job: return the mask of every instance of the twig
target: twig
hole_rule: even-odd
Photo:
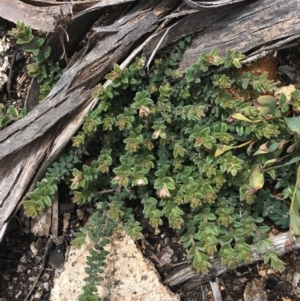
[[[135,58],[138,53],[144,49],[144,48],[148,43],[150,41],[161,33],[160,30],[164,29],[162,28],[171,20],[166,20],[154,31],[157,32],[153,34],[146,39],[140,46],[133,50],[129,56],[127,57],[123,63],[121,63],[120,68],[123,69],[127,67],[131,61]],[[105,87],[111,84],[111,81],[107,81],[104,86]],[[172,27],[176,24],[178,23],[175,23]],[[171,28],[170,26],[169,30]]]
[[[255,60],[257,58],[256,55],[260,57],[264,56],[273,51],[284,49],[287,47],[287,43],[290,42],[291,42],[299,38],[300,36],[300,34],[296,35],[294,35],[285,39],[279,41],[274,44],[267,46],[265,46],[257,50],[253,53],[252,52],[251,57],[248,58],[251,62],[251,60]],[[294,44],[293,46],[295,46]],[[299,46],[299,43],[298,44]]]
[[[206,8],[213,8],[228,5],[245,1],[246,0],[214,0],[207,2],[202,1],[198,2],[197,2],[190,0],[184,0],[185,4],[190,7],[193,8],[197,9]]]
[[[254,55],[250,56],[247,58],[241,61],[242,65],[243,64],[249,63],[253,61],[261,58],[266,56],[270,53],[274,51],[275,50],[269,50],[267,51],[263,51]]]
[[[16,55],[18,51],[16,50],[15,50],[12,55],[12,58],[10,66],[9,75],[7,83],[7,89],[9,100],[11,97],[11,90],[12,82],[13,72],[13,68],[15,63]]]
[[[214,280],[216,281],[210,281],[210,285],[213,295],[214,301],[223,301],[223,300],[220,289],[219,284],[219,282],[218,277]]]
[[[120,68],[123,69],[125,69],[136,56],[139,52],[143,50],[143,48],[147,45],[149,41],[159,34],[160,33],[156,33],[158,34],[152,35],[145,40],[140,46],[133,50],[129,56],[120,64]],[[104,85],[104,87],[105,87],[111,83],[111,81],[107,81]]]
[[[171,14],[167,16],[162,18],[161,20],[169,20],[175,18],[182,17],[180,16],[185,16],[189,14],[192,14],[200,11],[196,9],[190,9],[192,10],[187,10],[180,12]]]
[[[99,191],[100,194],[104,194],[114,192],[118,190],[119,189],[107,189],[105,190]]]
[[[149,71],[149,67],[152,61],[152,60],[156,53],[162,43],[164,39],[168,33],[170,29],[176,25],[178,24],[176,23],[174,24],[170,27],[169,27],[161,38],[159,42],[153,51],[146,65],[147,71],[148,73]]]
[[[172,264],[172,267],[174,267],[185,264],[189,263],[189,261],[183,261],[179,263]]]
[[[44,255],[43,256],[42,263],[39,274],[38,275],[29,292],[24,300],[25,301],[29,300],[28,299],[31,295],[38,281],[44,270],[45,266],[46,258],[53,241],[51,237],[49,237],[45,247]]]
[[[201,285],[202,297],[203,300],[205,300],[205,293],[204,295],[203,285]]]

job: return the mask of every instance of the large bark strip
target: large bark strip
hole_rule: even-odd
[[[280,39],[294,36],[296,40],[300,33],[300,0],[263,0],[249,5],[240,12],[235,13],[229,18],[218,22],[206,31],[196,35],[192,42],[191,46],[185,53],[180,68],[185,69],[193,63],[197,61],[201,52],[207,52],[214,48],[218,48],[222,54],[230,49],[238,50],[244,53],[250,52],[255,50]]]
[[[33,186],[45,170],[69,141],[81,124],[83,116],[96,104],[96,100],[92,97],[92,89],[111,69],[114,63],[118,62],[125,58],[136,43],[154,31],[158,24],[158,16],[172,11],[179,1],[169,0],[162,1],[154,0],[140,2],[120,20],[114,23],[114,30],[105,35],[101,34],[102,40],[98,39],[92,49],[88,49],[88,53],[76,61],[64,74],[43,103],[39,105],[25,117],[0,132],[0,241],[2,240],[8,221],[25,195]]]
[[[126,0],[105,0],[107,1],[99,0],[84,0],[82,1],[72,1],[72,11],[73,13],[77,13],[96,5],[103,7],[105,6],[118,5],[125,2],[129,2]],[[55,2],[51,1],[43,0],[22,0],[22,2],[35,6],[41,7],[56,6],[66,4],[66,2],[60,1]],[[132,0],[130,1],[134,1],[136,0]]]
[[[216,258],[211,261],[212,267],[208,275],[200,275],[193,269],[191,265],[188,265],[184,267],[179,267],[172,272],[172,275],[165,279],[163,283],[169,286],[174,286],[182,284],[188,289],[192,289],[217,277],[229,271],[229,269],[223,266],[222,266],[220,258]],[[297,243],[295,239],[292,238],[291,245],[287,247],[286,243],[290,238],[289,233],[282,233],[269,239],[274,243],[271,248],[276,251],[280,255],[291,251],[300,249],[300,243]],[[254,259],[253,262],[263,260],[263,254],[257,254],[255,251],[257,246],[252,246]],[[241,263],[237,266],[240,267],[246,265],[245,263]]]
[[[85,15],[85,19],[82,20],[83,24],[87,23],[92,21],[92,13],[107,7],[116,6],[136,1],[138,0],[102,0],[84,1],[68,3],[64,2],[43,1],[35,0],[0,0],[0,17],[15,23],[18,21],[32,27],[33,29],[40,30],[47,33],[54,30],[55,20],[52,15],[60,15],[61,13],[66,16],[74,13],[78,13],[78,17]],[[79,30],[83,30],[84,27]]]
[[[223,20],[227,20],[231,15],[235,13],[240,13],[244,9],[245,5],[241,4],[236,4],[229,7],[224,7],[212,9],[203,9],[199,11],[194,11],[194,13],[189,13],[175,24],[168,32],[159,47],[162,48],[186,36],[194,34],[200,35],[207,30],[211,28],[217,23]],[[162,37],[168,29],[164,29],[148,43],[144,50],[145,55],[149,56],[151,54]],[[184,11],[180,12],[184,14]],[[196,38],[194,36],[193,40]]]
[[[222,54],[230,49],[235,49],[244,53],[249,52],[278,40],[294,36],[297,38],[300,33],[300,1],[296,0],[264,0],[248,4],[238,3],[231,6],[222,7],[214,9],[203,9],[188,15],[182,19],[173,27],[169,31],[160,46],[160,48],[165,46],[187,35],[195,33],[191,45],[185,52],[180,66],[183,71],[189,66],[197,61],[201,52],[208,52],[214,48],[218,48]],[[165,32],[164,29],[159,35],[155,37],[149,43],[145,49],[145,54],[150,55]]]
[[[23,2],[19,0],[0,0],[0,16],[5,19],[12,22],[16,23],[17,21],[22,22],[28,26],[30,26],[34,29],[39,30],[46,32],[53,30],[53,25],[54,21],[53,15],[58,14],[62,11],[67,14],[72,11],[72,3],[66,3],[59,5],[44,7],[37,7]]]

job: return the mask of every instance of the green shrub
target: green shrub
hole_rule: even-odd
[[[104,265],[105,252],[103,248],[115,227],[123,227],[135,239],[141,238],[141,228],[125,202],[134,199],[142,202],[144,214],[154,228],[161,226],[165,217],[170,227],[179,231],[182,245],[188,249],[188,258],[198,272],[207,273],[211,267],[209,256],[218,255],[224,265],[234,269],[240,261],[251,262],[253,258],[250,244],[255,241],[258,253],[264,253],[266,263],[270,262],[273,268],[279,271],[284,270],[284,264],[270,248],[271,243],[267,236],[269,229],[263,222],[266,216],[274,220],[276,224],[286,227],[288,223],[288,206],[292,200],[291,212],[294,216],[293,231],[298,232],[298,179],[295,167],[300,158],[296,156],[299,143],[298,117],[287,117],[294,106],[298,106],[299,92],[295,90],[289,103],[283,95],[278,100],[268,94],[275,90],[275,84],[267,79],[266,75],[259,76],[238,72],[244,57],[240,52],[228,51],[226,58],[219,57],[217,50],[213,50],[208,54],[202,54],[197,62],[183,73],[177,67],[189,37],[175,45],[169,47],[158,55],[150,72],[145,74],[145,58],[137,58],[128,69],[122,70],[117,64],[106,77],[112,84],[106,88],[98,84],[93,94],[100,99],[98,106],[85,117],[83,127],[73,139],[73,151],[54,165],[24,203],[25,211],[31,216],[38,214],[50,202],[59,181],[64,180],[70,184],[73,201],[79,205],[90,204],[91,218],[73,243],[77,245],[81,244],[87,235],[95,242],[95,248],[88,259],[88,280],[80,300],[98,300],[95,295],[98,273]],[[82,164],[87,157],[93,158],[89,164]]]
[[[27,113],[26,109],[19,110],[21,111],[19,112],[14,106],[10,105],[7,109],[7,110],[4,109],[4,105],[2,104],[0,104],[0,129],[4,128],[6,126],[10,123],[19,119],[25,116]]]
[[[32,33],[32,28],[29,26],[25,26],[25,24],[21,22],[17,22],[16,27],[12,29],[9,33],[12,36],[17,39],[16,43],[22,45],[23,51],[28,52],[32,54],[32,58],[34,62],[28,65],[27,68],[29,75],[37,79],[38,83],[41,83],[40,92],[40,99],[43,100],[51,90],[54,85],[61,76],[62,70],[57,63],[54,65],[48,60],[50,56],[51,52],[51,48],[48,46],[44,48],[45,40],[46,39],[37,37]]]

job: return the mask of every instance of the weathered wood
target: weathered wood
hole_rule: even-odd
[[[215,301],[223,301],[222,295],[220,289],[218,277],[217,279],[216,277],[215,281],[210,281],[210,285],[214,300]]]
[[[184,0],[185,4],[190,7],[196,9],[209,8],[213,8],[218,7],[225,6],[236,3],[241,2],[246,0],[214,0],[200,1]]]
[[[85,0],[81,1],[73,1],[72,4],[72,12],[75,13],[86,9],[102,1],[98,0]],[[62,1],[57,1],[37,0],[22,0],[22,2],[32,5],[40,7],[56,6],[66,4],[66,2]]]
[[[163,283],[169,286],[174,286],[182,284],[186,289],[191,289],[209,281],[229,271],[229,269],[223,266],[222,266],[220,258],[215,258],[211,261],[212,267],[208,275],[200,275],[189,265],[183,267],[181,266],[174,270],[173,274],[165,279]],[[272,249],[276,251],[280,256],[292,250],[300,249],[300,243],[297,243],[294,237],[291,241],[292,244],[287,248],[285,243],[290,239],[289,233],[282,233],[269,239],[272,241]],[[258,254],[255,252],[256,248],[256,244],[252,246],[254,260],[252,262],[263,260],[263,254]],[[246,263],[239,263],[238,267],[244,266]]]
[[[120,17],[124,12],[124,5],[137,0],[111,0],[99,1],[93,5],[90,5],[87,9],[77,12],[73,17],[61,15],[57,20],[55,25],[56,29],[52,35],[47,40],[46,46],[50,46],[52,50],[49,59],[55,63],[62,57],[64,56],[64,50],[69,58],[72,56],[77,47],[91,27],[101,16],[105,15],[105,22],[112,23]]]
[[[72,11],[72,3],[66,3],[59,5],[44,7],[37,7],[23,2],[19,0],[0,0],[0,16],[4,19],[16,23],[17,21],[22,22],[28,26],[30,26],[34,29],[41,30],[45,32],[49,32],[53,27],[54,20],[53,17],[54,14],[58,14],[62,11],[67,14],[68,12]]]
[[[196,11],[184,17],[174,26],[170,29],[159,48],[161,48],[185,36],[195,33],[190,47],[185,51],[180,67],[183,70],[197,61],[201,52],[208,52],[214,48],[218,48],[220,53],[224,53],[229,49],[234,49],[249,54],[253,51],[266,45],[269,45],[280,39],[294,36],[296,39],[300,33],[300,2],[297,0],[265,0],[263,1],[258,1],[248,4],[243,2],[232,5],[229,7],[220,7],[213,9]],[[146,55],[150,55],[164,34],[166,30],[163,30],[150,41],[144,51]]]
[[[209,28],[201,33],[197,33],[191,44],[190,48],[185,52],[180,68],[185,69],[192,63],[196,62],[201,52],[207,52],[214,48],[218,48],[222,54],[229,49],[238,50],[244,53],[250,54],[257,49],[273,43],[281,39],[294,36],[296,40],[300,33],[300,1],[296,0],[265,0],[246,5],[242,11],[237,11],[228,18],[219,21]]]
[[[190,11],[187,11],[188,14],[181,19],[170,29],[165,37],[162,42],[159,48],[163,48],[165,46],[185,37],[193,34],[200,35],[209,29],[214,27],[214,25],[221,21],[226,20],[232,15],[241,13],[244,9],[245,5],[241,3],[238,3],[231,6],[229,11],[229,8],[218,7],[214,9],[209,9],[195,10],[190,13]],[[159,42],[162,37],[168,29],[162,29],[148,44],[144,50],[145,55],[148,56],[152,53],[154,49]],[[180,13],[184,14],[186,10],[181,10]],[[176,15],[175,13],[175,18],[177,18]]]

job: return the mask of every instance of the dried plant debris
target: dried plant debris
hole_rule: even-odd
[[[7,51],[10,47],[10,44],[3,39],[1,40],[0,41],[0,91],[1,91],[4,85],[8,80],[7,71],[8,70],[10,65],[9,62],[8,58]]]

